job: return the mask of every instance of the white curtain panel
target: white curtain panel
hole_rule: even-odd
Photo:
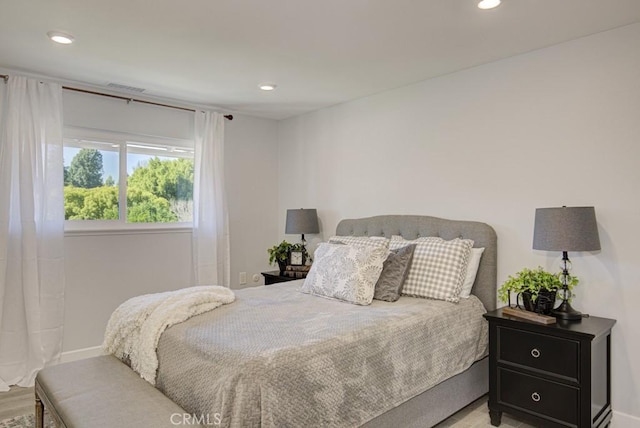
[[[206,111],[195,111],[195,154],[193,236],[192,240],[193,248],[194,285],[221,285],[229,287],[230,283],[230,253],[228,217],[224,178],[224,118],[222,114]]]
[[[58,360],[61,352],[64,315],[64,256],[63,241],[64,235],[62,116],[62,90],[60,85],[42,82],[19,76],[11,76],[6,85],[0,83],[0,323],[0,391],[7,391],[10,385],[32,386],[38,370]]]

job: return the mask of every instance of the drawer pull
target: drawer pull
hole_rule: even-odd
[[[531,396],[532,400],[535,402],[539,402],[541,398],[540,394],[539,394],[536,392],[534,392]]]
[[[540,352],[537,348],[535,348],[531,350],[531,355],[535,358],[536,358],[540,357],[541,353]]]

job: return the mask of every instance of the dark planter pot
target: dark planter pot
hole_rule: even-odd
[[[286,259],[285,261],[282,261],[278,260],[279,272],[281,276],[284,275],[285,270],[286,270],[287,263]]]
[[[541,290],[538,295],[538,297],[535,302],[532,299],[532,294],[529,292],[525,292],[521,293],[523,305],[525,310],[541,314],[548,315],[550,314],[554,306],[556,298],[556,291],[551,291]]]

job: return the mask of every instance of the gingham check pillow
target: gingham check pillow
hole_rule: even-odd
[[[353,245],[375,247],[380,247],[389,248],[390,240],[387,238],[382,237],[352,236],[334,236],[329,239],[329,243],[342,243],[348,245]]]
[[[458,303],[461,289],[464,281],[473,241],[459,238],[448,241],[435,237],[427,237],[409,241],[399,236],[393,236],[390,242],[390,249],[393,250],[411,243],[417,244],[409,271],[403,287],[402,294],[417,297],[422,297]]]

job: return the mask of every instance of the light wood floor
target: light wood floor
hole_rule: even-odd
[[[436,426],[436,428],[484,428],[491,427],[489,420],[487,405],[487,396],[484,396]],[[0,392],[0,421],[25,414],[34,412],[34,389],[14,386],[9,392]],[[507,415],[503,415],[501,427],[510,428],[530,428],[532,426],[512,418]]]
[[[438,424],[435,428],[486,428],[491,427],[487,404],[488,396],[485,395],[450,417],[444,421]],[[534,428],[536,427],[516,419],[504,413],[502,416],[500,428]]]
[[[7,392],[0,392],[0,421],[29,413],[33,413],[35,410],[34,388],[25,388],[14,386]]]

